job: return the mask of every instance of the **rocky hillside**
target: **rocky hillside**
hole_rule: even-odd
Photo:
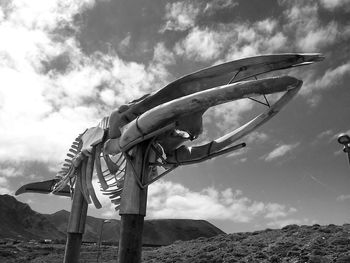
[[[8,237],[18,239],[61,239],[65,238],[65,233],[57,229],[53,223],[48,220],[45,216],[32,210],[28,204],[22,203],[17,201],[13,196],[7,195],[0,195],[0,238]]]
[[[340,226],[331,225],[325,226],[316,225],[310,226],[304,226],[290,225],[283,228],[274,230],[270,229],[247,233],[223,234],[209,238],[200,238],[189,241],[178,241],[171,245],[158,248],[144,248],[142,255],[144,263],[156,263],[160,262],[171,263],[233,263],[237,262],[250,263],[350,263],[350,224]],[[58,263],[62,262],[64,251],[64,245],[48,244],[34,244],[30,242],[0,242],[0,262],[16,263],[29,262],[34,263],[45,262]],[[83,244],[81,252],[81,262],[96,262],[98,247],[93,244]],[[109,263],[116,262],[118,248],[114,246],[102,246],[101,262]]]
[[[26,204],[17,201],[14,197],[7,195],[0,195],[0,238],[7,237],[17,239],[59,239],[64,240],[69,216],[69,212],[62,210],[50,215],[43,215],[34,211]],[[170,219],[164,220],[146,220],[144,226],[144,233],[143,240],[144,244],[153,245],[168,245],[178,240],[188,240],[195,239],[199,237],[210,237],[225,233],[213,225],[204,220]],[[86,222],[84,240],[89,241],[96,242],[100,232],[100,227],[103,219],[88,216]],[[103,231],[103,241],[118,242],[120,230],[120,220],[111,220],[110,223],[104,224]]]
[[[328,263],[332,262],[343,263],[350,263],[350,223],[342,226],[331,225],[325,226],[316,225],[310,226],[304,226],[290,225],[278,230],[267,229],[267,230],[248,233],[225,234],[216,236],[211,238],[200,238],[195,240],[183,242],[176,242],[169,246],[160,248],[143,253],[143,263],[160,262],[186,262],[197,263],[201,262],[212,263],[254,262],[258,263],[302,263],[306,262],[315,263]]]

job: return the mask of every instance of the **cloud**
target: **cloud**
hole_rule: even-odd
[[[171,63],[171,53],[166,55],[167,50],[163,44],[156,45],[154,59],[147,66],[140,63],[123,61],[112,51],[107,54],[95,52],[87,56],[82,50],[74,34],[61,34],[60,27],[69,28],[75,33],[79,31],[79,27],[73,23],[74,16],[93,6],[94,1],[42,1],[36,2],[16,1],[3,17],[0,26],[0,32],[4,37],[0,44],[0,73],[2,77],[2,83],[0,89],[0,124],[2,128],[0,132],[0,141],[2,145],[0,156],[2,160],[39,160],[56,162],[61,159],[76,136],[86,128],[97,125],[100,119],[118,105],[134,99],[162,86],[167,82],[169,75],[164,65]],[[163,63],[164,58],[168,59]]]
[[[320,133],[316,136],[316,139],[325,139],[323,138],[328,137],[334,134],[333,130],[327,129],[329,130],[326,130]]]
[[[348,61],[348,62],[338,66],[335,68],[328,69],[321,77],[317,79],[312,81],[310,84],[306,83],[306,88],[302,89],[302,94],[308,94],[313,92],[317,90],[320,90],[332,88],[339,85],[343,83],[344,77],[348,75],[350,72],[350,61]]]
[[[251,101],[247,99],[239,100],[219,105],[210,109],[209,110],[206,116],[210,118],[214,121],[216,126],[222,131],[226,131],[229,129],[234,129],[239,127],[241,123],[242,119],[242,114],[250,110],[252,110],[255,104]]]
[[[226,158],[236,158],[244,154],[246,154],[248,150],[246,149],[248,148],[242,148],[240,149],[235,151],[230,153],[231,154],[226,155]],[[245,159],[241,159],[239,160],[243,160]]]
[[[159,63],[162,62],[162,64],[166,65],[170,65],[175,64],[175,55],[167,48],[163,42],[159,42],[161,43],[157,43],[154,49],[154,55],[153,59],[154,61]]]
[[[9,183],[8,179],[2,176],[0,176],[0,194],[11,194],[11,191],[9,189]]]
[[[266,209],[267,207],[267,212],[265,216],[265,218],[269,219],[273,219],[275,220],[278,218],[283,218],[297,211],[297,209],[293,207],[291,207],[287,209],[285,205],[277,204],[278,203],[275,203],[271,204],[267,204]]]
[[[9,167],[1,168],[0,169],[0,175],[4,176],[5,177],[13,177],[22,176],[24,172],[19,169],[14,167],[8,166]]]
[[[335,9],[342,9],[349,13],[350,9],[350,1],[348,0],[321,0],[320,2],[324,8],[329,9],[331,11],[333,11]]]
[[[326,24],[322,23],[319,17],[319,6],[317,1],[281,1],[282,5],[287,9],[283,12],[286,19],[283,29],[289,36],[297,48],[301,49],[305,52],[314,52],[343,40],[349,37],[348,33],[344,35],[345,27],[341,26],[336,21],[331,21]]]
[[[316,135],[315,139],[310,143],[313,145],[315,145],[320,143],[324,144],[326,142],[332,142],[334,139],[334,131],[331,129],[327,129],[329,130],[325,130]]]
[[[313,107],[318,105],[322,98],[320,91],[331,89],[333,89],[343,84],[348,76],[350,71],[350,61],[348,61],[335,67],[327,69],[326,71],[319,74],[317,74],[314,72],[310,72],[308,71],[304,73],[301,72],[302,78],[304,82],[303,86],[300,92],[300,94],[306,98],[309,105]]]
[[[195,26],[190,32],[185,39],[175,45],[174,52],[178,55],[186,57],[188,59],[194,59],[198,61],[209,61],[215,59],[219,57],[222,51],[225,42],[221,40],[225,37],[220,32],[216,32],[207,28],[201,29]]]
[[[151,218],[183,218],[229,220],[235,222],[247,223],[260,216],[270,218],[274,218],[285,217],[291,213],[295,212],[295,208],[288,208],[284,205],[273,203],[264,203],[260,201],[254,201],[243,195],[242,191],[238,190],[234,191],[230,188],[220,191],[212,187],[204,189],[198,192],[189,189],[178,183],[174,183],[161,180],[150,186],[148,197],[148,216]]]
[[[218,0],[216,1],[208,1],[205,6],[203,10],[204,13],[213,14],[219,11],[224,10],[235,8],[238,4],[237,0]]]
[[[300,143],[295,143],[297,144],[284,144],[279,146],[272,151],[265,157],[264,156],[264,160],[269,162],[270,161],[274,160],[281,157],[285,155],[296,148],[299,144]]]
[[[194,3],[182,2],[177,2],[173,3],[167,3],[165,9],[165,14],[164,19],[166,20],[166,24],[161,28],[160,32],[171,31],[183,31],[188,29],[194,26],[198,15],[200,11],[199,6]]]
[[[269,137],[266,133],[262,132],[254,131],[253,132],[249,134],[246,138],[246,140],[247,144],[258,143],[262,143],[266,142],[269,138]]]
[[[336,200],[339,201],[346,201],[350,199],[350,195],[341,195],[337,197]]]
[[[267,225],[270,227],[282,228],[282,227],[293,224],[301,225],[304,224],[311,224],[310,220],[307,218],[301,219],[293,218],[289,218],[287,219],[277,220],[269,222]]]
[[[0,185],[4,185],[7,184],[8,181],[7,178],[3,177],[0,177]]]
[[[283,32],[278,32],[278,24],[276,20],[270,19],[266,19],[250,24],[243,22],[239,22],[224,24],[205,26],[196,26],[191,29],[185,38],[176,43],[174,50],[176,54],[183,56],[189,59],[194,59],[198,61],[207,62],[217,59],[217,61],[213,64],[217,64],[221,62],[254,55],[261,53],[270,53],[285,49],[287,38]]]

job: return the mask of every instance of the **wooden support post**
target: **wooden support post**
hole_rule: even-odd
[[[65,250],[64,259],[63,263],[78,263],[80,255],[80,249],[82,241],[82,237],[84,232],[88,206],[87,202],[85,200],[81,191],[81,174],[78,174],[77,183],[76,181],[75,187],[71,209],[68,226],[67,235],[67,240]]]
[[[142,236],[144,220],[144,216],[146,215],[147,195],[147,188],[141,189],[137,183],[134,173],[135,171],[141,182],[148,174],[148,161],[146,164],[145,174],[142,174],[143,159],[145,158],[145,153],[147,146],[145,142],[135,146],[132,157],[131,164],[127,162],[123,193],[122,194],[121,205],[119,214],[121,215],[121,223],[120,238],[118,252],[118,263],[141,263],[142,245]],[[134,170],[131,166],[133,164]]]

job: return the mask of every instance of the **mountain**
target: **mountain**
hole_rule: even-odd
[[[19,202],[13,197],[9,195],[0,195],[0,238],[9,237],[19,239],[65,239],[67,225],[70,212],[62,210],[52,214],[43,215],[32,210],[27,204]],[[150,245],[168,245],[178,240],[183,240],[183,241],[195,239],[199,237],[213,237],[224,232],[208,222],[203,220],[177,219],[161,219],[157,220],[146,220],[144,224],[143,243]],[[100,233],[101,225],[104,219],[88,216],[86,220],[85,232],[83,239],[86,241],[91,241],[96,242]],[[120,230],[120,221],[111,219],[109,223],[104,223],[102,237],[103,241],[118,242]]]
[[[225,233],[205,220],[177,219],[158,219],[156,220],[145,220],[144,224],[143,239],[143,244],[156,245],[168,245],[178,240],[182,240],[183,241],[195,239],[199,237],[211,237]],[[84,240],[89,241],[96,241],[99,235],[103,219],[88,216],[86,220]],[[104,241],[117,242],[119,241],[120,226],[120,221],[113,219],[103,225],[103,229],[102,236]],[[69,211],[62,210],[53,214],[45,216],[61,231],[64,232],[67,228],[67,224],[69,217]]]
[[[28,204],[22,203],[17,201],[13,196],[7,195],[0,195],[0,238],[8,237],[12,238],[21,239],[61,239],[65,238],[65,233],[58,230],[54,224],[48,220],[46,216],[36,212],[31,209]]]

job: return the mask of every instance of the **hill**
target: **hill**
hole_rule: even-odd
[[[65,238],[65,233],[57,229],[54,224],[43,215],[34,211],[30,208],[28,204],[22,203],[16,200],[13,196],[7,195],[0,195],[0,238],[30,239],[61,239]]]
[[[238,262],[279,263],[287,262],[300,263],[304,262],[317,263],[328,263],[332,262],[343,263],[350,263],[350,224],[339,226],[333,225],[323,226],[317,225],[307,226],[290,225],[280,229],[268,229],[261,231],[218,235],[210,238],[197,238],[199,239],[183,242],[176,242],[170,246],[158,248],[154,250],[143,253],[143,258],[142,262],[146,263],[157,262],[185,262],[198,263],[203,262],[210,263],[225,262],[229,263]]]
[[[198,238],[199,237],[210,237],[225,233],[205,220],[177,219],[158,219],[156,220],[145,220],[144,224],[143,239],[143,244],[154,245],[168,245],[178,240],[184,241]],[[87,216],[84,236],[84,240],[89,241],[96,241],[100,231],[100,227],[103,219]],[[112,219],[109,223],[104,223],[102,236],[104,241],[117,242],[119,241],[120,226],[120,221]],[[69,216],[69,211],[62,210],[50,215],[45,215],[60,231],[64,232],[67,228],[67,224]]]
[[[9,195],[0,195],[0,238],[29,239],[65,239],[68,220],[70,212],[62,210],[52,214],[43,215],[32,210],[27,204],[19,202],[13,197]],[[162,219],[160,220],[145,220],[144,227],[143,243],[150,245],[168,245],[178,240],[186,241],[200,237],[210,237],[225,233],[208,222],[203,220],[177,219]],[[96,242],[100,233],[100,229],[103,219],[88,216],[86,220],[85,232],[82,240]],[[120,224],[120,220],[111,220],[109,224],[104,224],[102,236],[104,241],[119,242]]]

